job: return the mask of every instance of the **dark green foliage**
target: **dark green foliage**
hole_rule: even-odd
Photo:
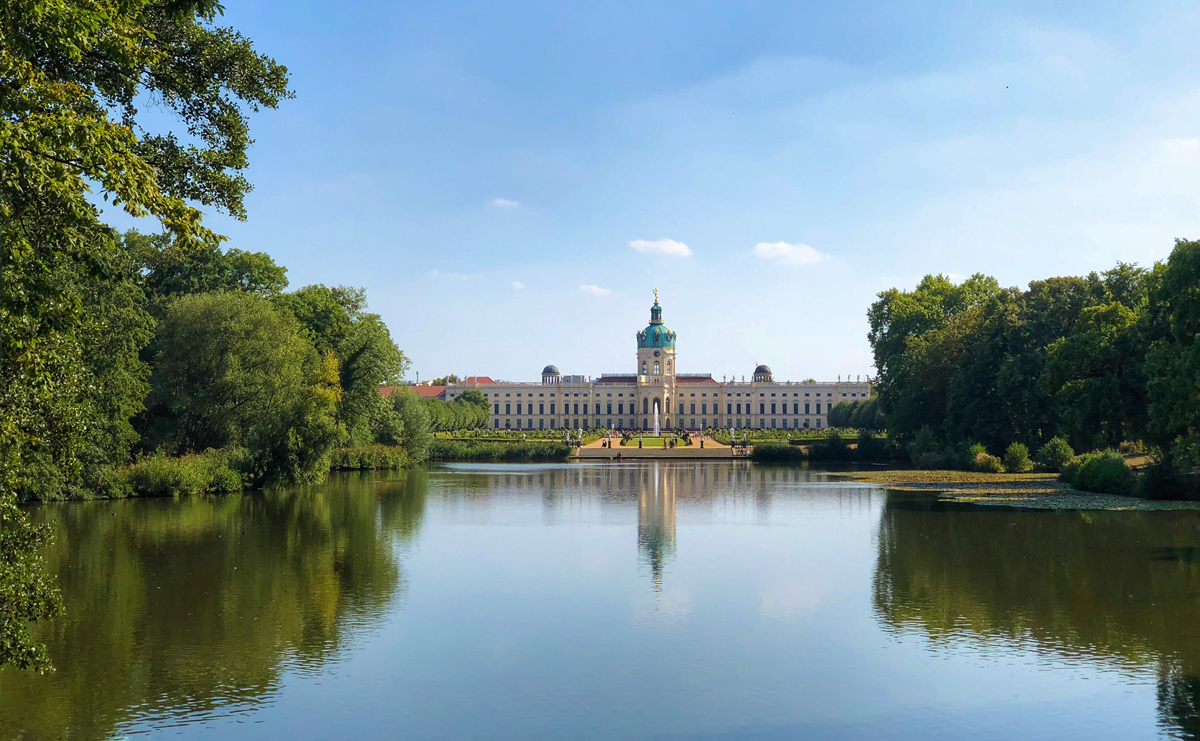
[[[855,458],[862,461],[883,462],[892,460],[895,456],[896,450],[894,445],[890,439],[875,434],[868,430],[863,429],[859,434],[855,451]]]
[[[265,253],[234,249],[222,250],[216,246],[181,250],[170,234],[144,235],[132,229],[123,236],[123,244],[140,266],[144,290],[151,300],[162,301],[176,296],[201,293],[236,291],[268,297],[279,294],[287,287],[286,268],[277,264]]]
[[[1089,453],[1081,456],[1060,474],[1063,480],[1080,490],[1109,494],[1130,495],[1134,494],[1134,475],[1127,465],[1123,456],[1117,451],[1109,449],[1098,453]]]
[[[756,443],[751,450],[750,456],[752,460],[762,463],[773,463],[796,462],[805,460],[808,456],[803,448],[780,443]]]
[[[1170,462],[1184,472],[1200,465],[1200,327],[1200,242],[1179,240],[1167,262],[1156,270],[1150,296],[1150,317],[1153,340],[1146,358],[1149,402],[1147,440],[1158,446]]]
[[[123,471],[123,477],[128,493],[137,496],[173,496],[236,492],[243,488],[242,476],[239,470],[247,465],[247,452],[243,449],[220,451],[210,450],[197,454],[191,454],[178,457],[168,457],[158,453],[142,459]]]
[[[434,398],[427,398],[422,400],[429,418],[431,430],[441,432],[448,432],[486,428],[490,420],[490,406],[479,390],[470,389],[448,403]]]
[[[331,470],[398,470],[410,466],[410,460],[406,449],[401,446],[377,445],[349,448],[340,448],[333,451],[331,458]]]
[[[828,437],[812,445],[809,450],[808,457],[812,460],[833,462],[848,461],[855,457],[847,442],[840,434],[833,433]]]
[[[51,667],[44,646],[29,636],[28,623],[51,619],[61,611],[61,596],[57,587],[45,574],[40,552],[50,541],[49,531],[44,527],[30,525],[27,515],[17,507],[14,496],[0,497],[0,664],[9,664],[19,668],[43,671]]]
[[[430,461],[487,462],[545,462],[566,460],[571,450],[566,444],[555,442],[516,442],[512,443],[461,441],[433,439],[428,447],[428,456]]]
[[[379,393],[379,387],[397,384],[410,363],[392,340],[388,328],[377,314],[367,313],[365,294],[361,289],[312,285],[289,294],[281,294],[275,299],[276,304],[294,316],[304,329],[305,334],[319,352],[331,352],[338,358],[342,396],[337,408],[338,421],[345,429],[351,445],[366,445],[392,435],[389,404]]]
[[[36,550],[42,540],[15,506],[18,491],[35,496],[59,496],[106,482],[132,440],[127,424],[140,402],[138,387],[145,377],[135,358],[147,327],[128,291],[119,245],[89,199],[89,190],[131,215],[157,218],[184,248],[216,247],[219,237],[203,227],[195,203],[244,218],[243,199],[250,186],[241,174],[247,165],[248,115],[262,106],[274,107],[288,94],[286,69],[254,51],[249,41],[235,31],[215,26],[220,6],[210,2],[87,3],[14,0],[0,12],[0,231],[0,409],[0,664],[45,667],[45,655],[26,635],[23,623],[52,615],[58,598],[40,574]],[[150,121],[138,115],[148,99],[161,110]],[[189,142],[181,142],[172,130],[187,130]]]
[[[828,426],[832,428],[844,428],[866,430],[878,430],[886,427],[886,418],[880,414],[878,397],[873,397],[869,399],[850,402],[840,402],[828,410]]]
[[[1070,444],[1063,437],[1054,437],[1045,444],[1037,453],[1036,462],[1046,470],[1054,472],[1064,471],[1074,460],[1075,454]]]
[[[343,436],[333,413],[339,394],[336,361],[331,354],[322,358],[305,339],[295,319],[276,310],[265,298],[243,293],[216,293],[183,296],[168,303],[152,347],[154,370],[145,418],[145,446],[175,455],[236,446],[250,450],[250,481],[256,484],[318,481],[328,472],[328,453]]]
[[[1057,278],[1031,283],[1027,290],[999,289],[994,280],[976,276],[957,288],[940,278],[928,277],[912,292],[888,291],[870,308],[871,339],[879,372],[878,393],[890,435],[909,447],[914,459],[925,453],[949,450],[960,440],[980,440],[997,451],[1014,440],[1029,444],[1061,432],[1118,438],[1136,427],[1144,401],[1137,370],[1141,338],[1136,319],[1143,307],[1116,302],[1115,296],[1140,302],[1144,272],[1121,264],[1109,273],[1081,278]],[[926,427],[932,435],[934,444],[911,445]]]
[[[1033,466],[1028,449],[1023,443],[1015,442],[1008,446],[1003,457],[1003,466],[1006,471],[1010,473],[1023,473],[1031,471]]]
[[[428,414],[426,406],[413,390],[407,387],[398,387],[389,399],[391,413],[389,426],[384,435],[380,435],[380,442],[386,445],[399,445],[405,448],[411,461],[415,464],[426,460],[430,442],[432,438]]]

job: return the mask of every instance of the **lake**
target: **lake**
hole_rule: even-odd
[[[31,512],[57,534],[47,560],[63,589],[66,614],[40,629],[58,671],[42,676],[0,670],[0,739],[159,737],[221,739],[1009,739],[1198,738],[1200,730],[1200,512],[1028,511],[938,502],[936,498],[841,482],[817,469],[697,461],[542,465],[449,465],[403,473],[338,475],[323,486],[209,498],[85,502],[37,506]]]

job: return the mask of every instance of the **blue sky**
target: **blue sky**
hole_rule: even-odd
[[[266,251],[287,267],[293,288],[316,282],[362,286],[423,379],[450,372],[534,381],[545,363],[588,375],[634,369],[634,333],[646,323],[652,288],[659,288],[668,326],[679,333],[679,371],[747,375],[763,361],[785,380],[871,373],[865,311],[878,290],[913,286],[925,273],[989,273],[1007,285],[1110,268],[1118,259],[1148,265],[1168,255],[1175,237],[1200,238],[1200,62],[1195,51],[1200,9],[1195,3],[859,3],[533,3],[229,2],[224,18],[291,70],[296,99],[254,118],[247,222],[209,218],[240,249]]]

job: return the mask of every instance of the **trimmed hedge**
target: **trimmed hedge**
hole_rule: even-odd
[[[764,463],[777,463],[803,461],[807,457],[803,448],[792,446],[785,443],[758,443],[753,446],[750,456],[751,460]]]
[[[439,439],[433,439],[428,447],[428,457],[429,461],[454,462],[532,462],[565,461],[572,449],[563,443],[533,442],[510,443],[506,442],[473,442]]]

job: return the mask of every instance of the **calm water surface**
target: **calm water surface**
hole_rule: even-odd
[[[167,737],[174,738],[561,739],[1097,739],[1196,738],[1200,733],[1200,512],[1049,512],[975,508],[838,482],[810,469],[690,462],[527,466],[450,466],[404,474],[340,476],[323,487],[205,499],[76,503],[33,510],[58,533],[48,559],[62,584],[67,614],[42,630],[59,671],[46,677],[0,670],[0,739]]]

